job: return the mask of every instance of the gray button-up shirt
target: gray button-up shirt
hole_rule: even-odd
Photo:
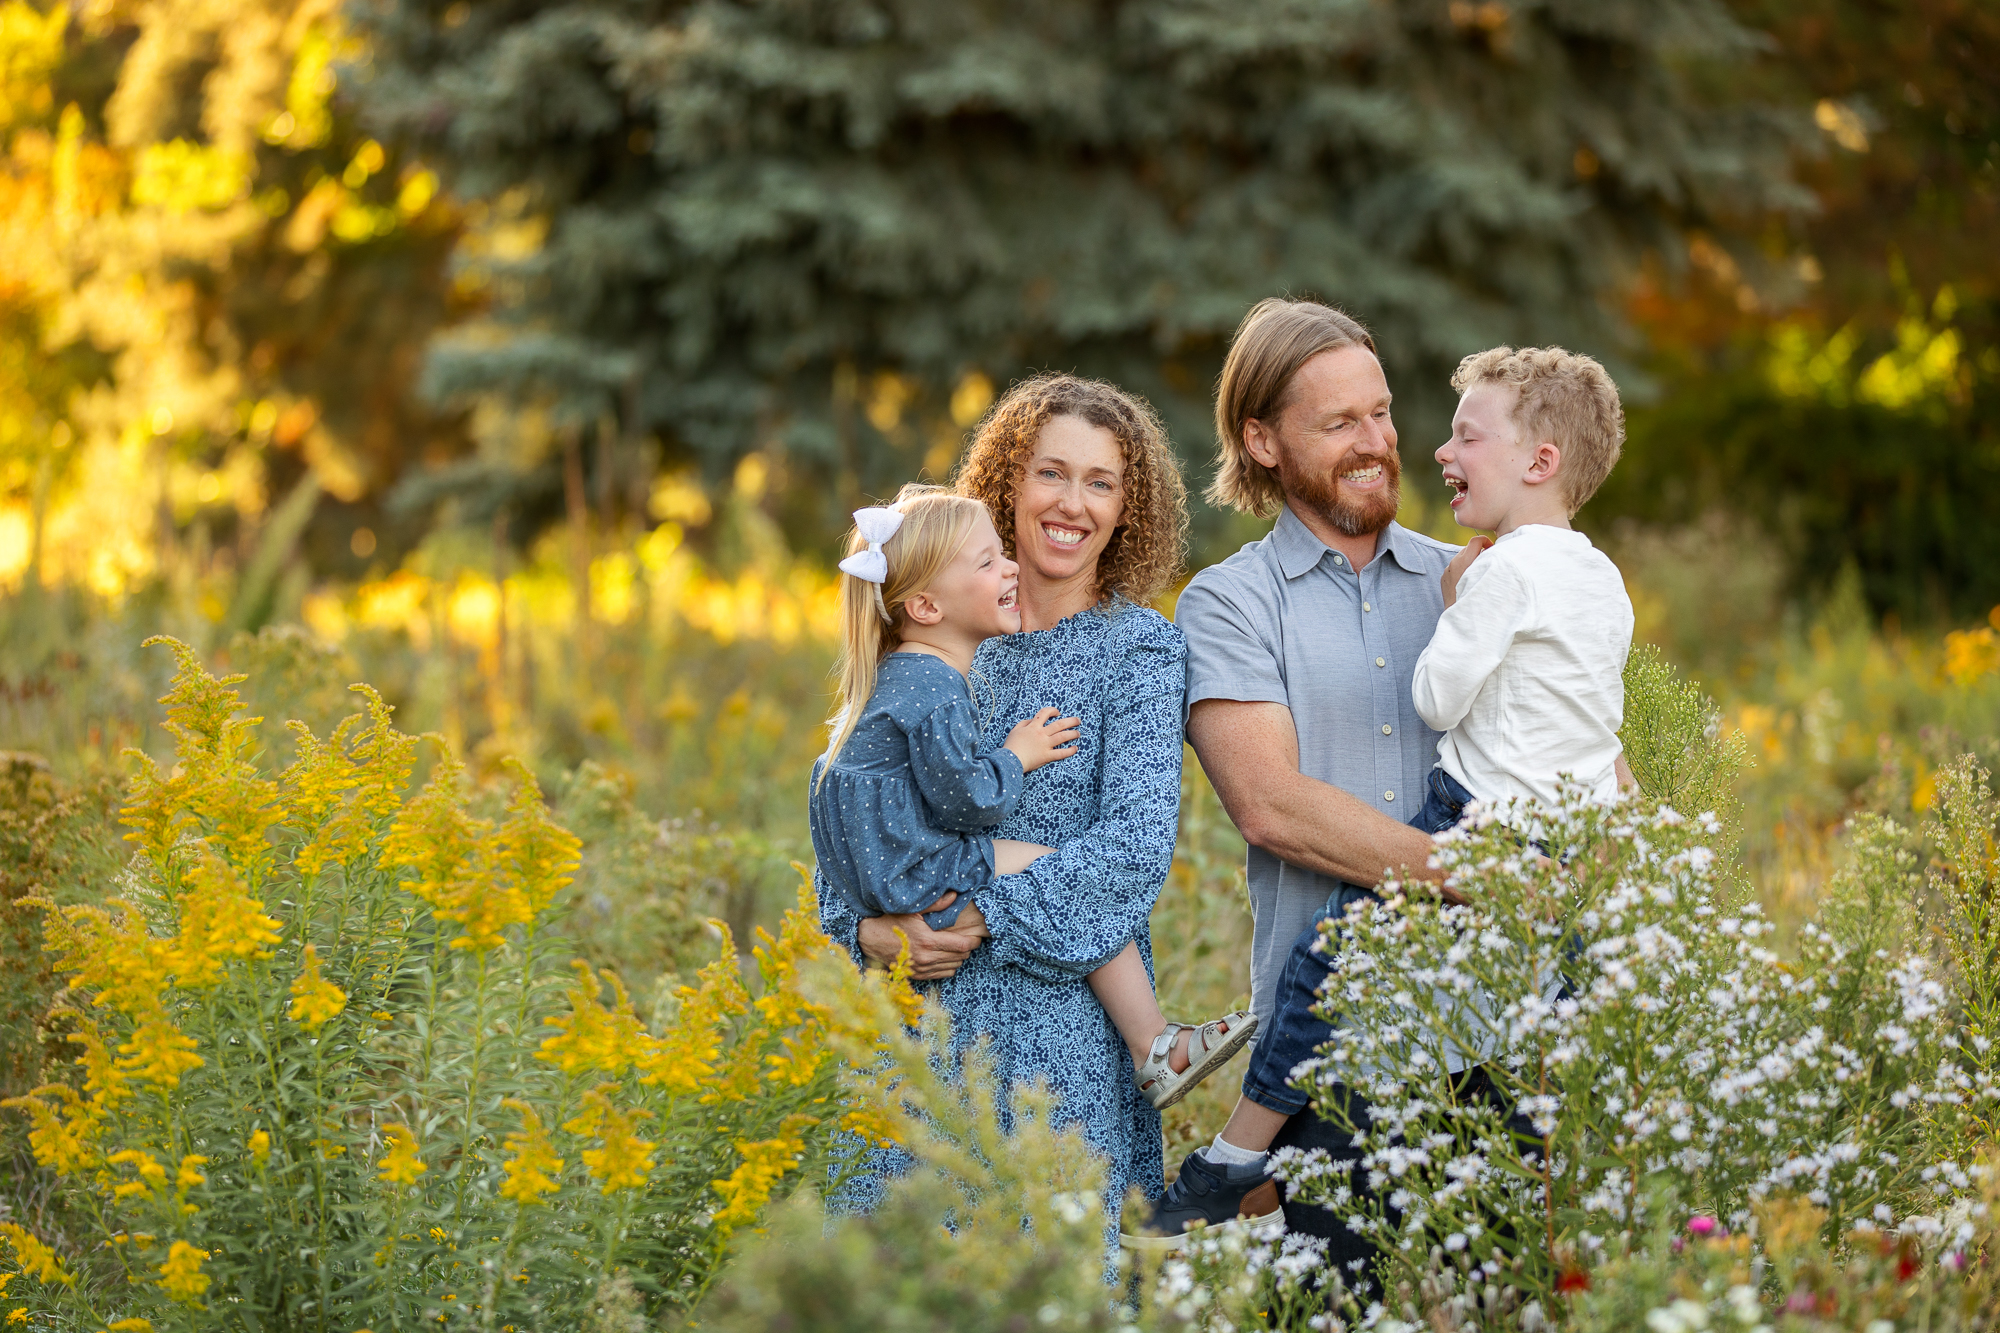
[[[1280,703],[1290,710],[1297,733],[1302,773],[1346,791],[1401,823],[1415,816],[1422,804],[1425,780],[1436,759],[1438,734],[1424,724],[1412,705],[1412,672],[1443,611],[1440,577],[1458,549],[1391,523],[1379,536],[1376,556],[1357,574],[1348,560],[1322,543],[1287,507],[1270,535],[1196,575],[1179,598],[1175,618],[1188,640],[1188,708],[1206,699]],[[1248,891],[1253,914],[1252,1003],[1263,1031],[1270,1027],[1274,987],[1296,937],[1313,922],[1340,881],[1287,863],[1253,845],[1247,856]]]

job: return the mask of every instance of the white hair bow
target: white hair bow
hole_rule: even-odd
[[[879,586],[887,580],[887,561],[881,546],[898,531],[904,517],[901,512],[887,507],[869,507],[854,511],[853,516],[858,533],[868,544],[867,549],[839,561],[840,571]]]

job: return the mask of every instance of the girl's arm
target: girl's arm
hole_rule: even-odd
[[[972,834],[989,830],[1011,813],[1020,797],[1024,773],[1020,758],[1009,749],[980,753],[978,728],[969,699],[953,699],[929,713],[907,732],[913,773],[937,829]]]
[[[1143,930],[1171,864],[1178,824],[1182,754],[1181,711],[1185,679],[1185,643],[1177,628],[1153,620],[1127,650],[1116,676],[1107,684],[1101,753],[1103,774],[1097,822],[1015,874],[1001,876],[977,898],[991,933],[995,959],[1055,981],[1083,976],[1115,956]]]

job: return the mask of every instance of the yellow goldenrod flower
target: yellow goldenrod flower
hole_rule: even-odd
[[[138,1317],[131,1317],[110,1323],[106,1327],[105,1333],[152,1333],[152,1326],[149,1320]]]
[[[268,1132],[259,1128],[251,1134],[246,1143],[247,1150],[258,1166],[266,1165],[271,1149],[271,1141]]]
[[[0,1101],[0,1106],[26,1111],[29,1118],[29,1144],[37,1161],[62,1176],[96,1164],[97,1152],[90,1142],[99,1121],[92,1105],[84,1102],[68,1085],[56,1084],[38,1089],[31,1095]],[[43,1098],[55,1098],[58,1105],[52,1105]]]
[[[143,1020],[134,1032],[130,1041],[118,1046],[120,1069],[162,1087],[178,1087],[180,1076],[206,1063],[194,1053],[197,1044],[194,1039],[183,1033],[162,1013]]]
[[[518,783],[497,837],[496,862],[520,896],[531,919],[544,911],[557,893],[571,882],[580,858],[581,840],[552,819],[533,774],[517,759],[510,757],[504,763]]]
[[[519,1100],[511,1098],[502,1103],[522,1114],[522,1127],[507,1136],[505,1147],[512,1155],[503,1165],[505,1178],[498,1191],[501,1197],[511,1199],[523,1205],[539,1203],[541,1194],[559,1191],[560,1183],[549,1173],[560,1172],[565,1162],[556,1155],[548,1133],[531,1106]]]
[[[562,1126],[569,1133],[598,1138],[599,1147],[582,1151],[581,1158],[591,1177],[603,1181],[602,1193],[609,1194],[620,1188],[639,1188],[645,1184],[653,1165],[650,1153],[656,1143],[639,1139],[633,1131],[639,1120],[650,1117],[652,1112],[637,1108],[620,1109],[611,1102],[603,1084],[585,1093],[581,1112]]]
[[[184,1155],[181,1160],[175,1179],[176,1190],[183,1192],[189,1188],[206,1182],[206,1177],[193,1168],[207,1164],[209,1159],[205,1156],[195,1155]]]
[[[74,1286],[75,1277],[64,1271],[52,1249],[17,1224],[0,1222],[0,1235],[10,1242],[16,1257],[16,1266],[21,1272],[35,1276],[41,1283]]]
[[[616,1076],[633,1063],[641,1062],[653,1056],[655,1043],[645,1033],[631,1006],[629,996],[619,979],[608,971],[602,975],[615,991],[616,1008],[607,1008],[600,1001],[600,982],[587,963],[579,960],[572,963],[579,980],[568,991],[572,1013],[547,1019],[547,1025],[559,1029],[559,1034],[542,1041],[537,1058],[557,1065],[565,1074],[574,1075],[597,1071]]]
[[[780,1137],[761,1141],[738,1141],[736,1146],[743,1160],[729,1178],[710,1182],[724,1205],[714,1213],[713,1224],[723,1237],[754,1221],[780,1179],[803,1162],[805,1147],[802,1136],[804,1129],[819,1122],[811,1116],[789,1115],[780,1129]]]
[[[16,1275],[12,1273],[0,1274],[0,1295],[4,1295],[8,1286]]]
[[[643,1083],[662,1087],[672,1095],[694,1095],[710,1086],[722,1052],[724,1032],[729,1019],[747,1011],[751,1002],[742,982],[732,937],[725,923],[713,921],[723,938],[719,958],[697,974],[698,987],[679,987],[681,1005],[674,1029],[651,1045],[639,1063]]]
[[[211,1278],[200,1271],[202,1265],[211,1255],[209,1251],[199,1249],[184,1241],[176,1240],[171,1244],[167,1260],[156,1269],[160,1276],[158,1284],[169,1297],[183,1304],[194,1305],[211,1284]]]
[[[405,1124],[391,1124],[383,1127],[383,1134],[389,1145],[379,1159],[378,1178],[399,1185],[411,1184],[429,1168],[419,1159],[419,1145],[412,1131]]]
[[[10,1311],[6,1317],[6,1322],[10,1324],[25,1324],[28,1319],[27,1308],[23,1306]]]
[[[293,998],[287,1014],[309,1032],[313,1032],[344,1010],[347,1000],[347,994],[322,976],[316,948],[309,943],[303,950],[301,973],[289,989]]]
[[[250,895],[241,876],[218,856],[204,856],[190,872],[188,887],[179,900],[179,933],[167,946],[165,963],[181,986],[199,989],[219,982],[227,960],[266,956],[263,949],[279,940],[280,922],[264,913],[262,901]]]

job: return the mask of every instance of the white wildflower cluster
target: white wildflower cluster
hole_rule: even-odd
[[[1949,1143],[1970,1112],[1995,1100],[1993,1081],[1960,1059],[1943,988],[1922,959],[1895,948],[1896,920],[1909,914],[1902,868],[1863,856],[1786,960],[1770,946],[1774,927],[1756,909],[1717,901],[1713,817],[1593,803],[1570,791],[1556,810],[1492,812],[1441,838],[1435,862],[1465,902],[1447,906],[1424,886],[1393,886],[1322,930],[1334,967],[1322,993],[1335,1035],[1294,1077],[1346,1129],[1373,1195],[1349,1189],[1349,1166],[1322,1155],[1286,1154],[1276,1164],[1294,1197],[1327,1206],[1390,1256],[1391,1271],[1417,1283],[1447,1255],[1472,1290],[1498,1273],[1545,1301],[1566,1269],[1586,1268],[1608,1243],[1645,1228],[1656,1198],[1742,1226],[1755,1200],[1780,1192],[1806,1196],[1842,1228],[1882,1215],[1921,1185],[1944,1204],[1967,1188],[1967,1171],[1926,1154],[1926,1144]],[[1511,830],[1532,825],[1560,856],[1551,862]],[[1367,1111],[1349,1110],[1341,1089],[1360,1094]]]

